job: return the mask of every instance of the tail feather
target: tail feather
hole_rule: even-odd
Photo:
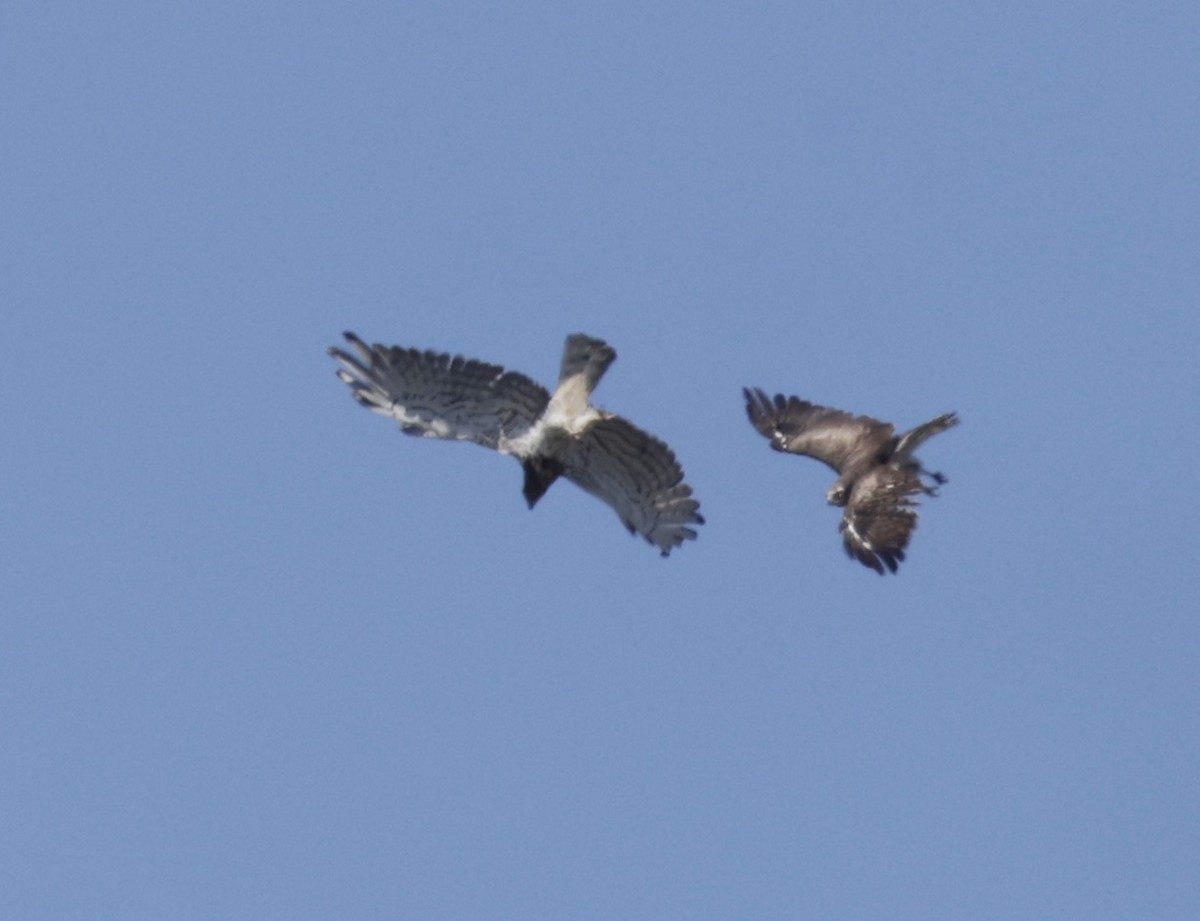
[[[603,340],[582,334],[574,334],[567,337],[561,366],[559,383],[582,373],[585,375],[586,389],[589,394],[593,391],[608,368],[616,358],[616,351]]]

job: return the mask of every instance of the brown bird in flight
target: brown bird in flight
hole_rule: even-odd
[[[916,495],[937,496],[939,486],[948,481],[943,474],[926,470],[912,454],[926,440],[958,424],[958,415],[949,412],[898,436],[893,425],[865,416],[858,416],[780,394],[771,399],[762,389],[743,389],[750,422],[779,451],[811,457],[828,465],[840,476],[827,493],[828,504],[844,508],[840,529],[846,554],[882,575],[887,570],[896,573],[918,520]]]

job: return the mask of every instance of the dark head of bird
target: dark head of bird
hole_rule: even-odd
[[[540,455],[524,459],[522,463],[524,474],[523,494],[531,510],[564,470],[563,464],[555,459]]]

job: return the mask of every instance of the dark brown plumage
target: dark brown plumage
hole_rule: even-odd
[[[840,529],[846,554],[879,573],[896,572],[918,521],[916,496],[923,494],[934,496],[947,480],[942,474],[925,470],[912,454],[924,441],[958,424],[957,414],[947,413],[898,436],[893,425],[865,416],[858,416],[780,394],[772,398],[760,389],[743,389],[750,422],[779,451],[811,457],[824,463],[840,475],[827,494],[828,503],[844,508]]]

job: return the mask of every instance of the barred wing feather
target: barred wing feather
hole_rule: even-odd
[[[549,392],[526,376],[486,362],[429,351],[367,344],[348,331],[344,336],[357,353],[357,357],[334,347],[328,353],[342,365],[337,375],[352,388],[354,398],[367,409],[396,419],[406,434],[423,437],[469,441],[500,451],[503,439],[514,439],[530,429],[549,403]]]
[[[916,495],[926,491],[914,469],[883,465],[874,468],[854,484],[840,526],[847,555],[883,575],[885,567],[894,574],[897,570],[899,563],[905,559],[905,551],[918,522]]]
[[[670,448],[664,443],[621,417],[608,415],[591,424],[566,460],[563,475],[613,508],[630,532],[640,534],[667,556],[673,548],[697,536],[691,525],[703,524],[704,519],[698,512],[699,503],[693,498],[691,487],[683,482],[683,471]]]

